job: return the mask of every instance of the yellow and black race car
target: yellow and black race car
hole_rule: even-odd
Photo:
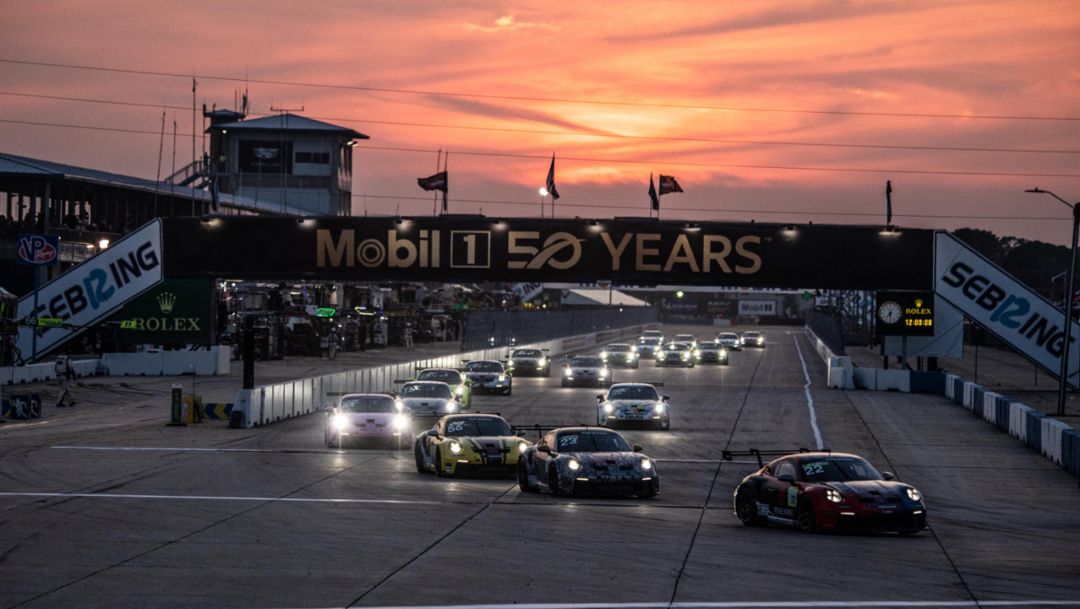
[[[414,449],[417,471],[421,473],[432,472],[441,477],[468,474],[488,474],[514,476],[519,456],[531,444],[513,432],[509,424],[501,416],[483,414],[457,414],[441,417],[432,429],[419,435],[416,440]]]

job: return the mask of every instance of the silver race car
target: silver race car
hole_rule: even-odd
[[[659,491],[659,477],[653,460],[643,454],[640,446],[631,447],[620,434],[607,429],[587,427],[557,428],[544,434],[536,445],[527,447],[518,461],[517,478],[520,489],[525,492],[547,491],[554,495],[572,495],[580,493],[635,495],[641,497],[654,497]]]
[[[715,342],[701,342],[694,351],[694,356],[697,362],[702,364],[709,363],[724,365],[729,364],[729,356],[728,349]]]
[[[432,381],[408,381],[402,387],[399,394],[399,399],[405,408],[409,410],[414,417],[438,417],[459,412],[462,408],[454,396],[448,384],[442,382]]]
[[[661,397],[653,385],[644,383],[619,383],[611,386],[606,394],[597,395],[597,425],[612,427],[619,425],[643,425],[663,430],[670,430],[670,412],[668,404],[668,396]]]
[[[471,383],[471,391],[476,392],[495,393],[503,395],[512,395],[512,377],[505,369],[501,362],[493,360],[473,360],[465,363],[464,373]]]
[[[662,348],[663,342],[663,338],[653,337],[644,337],[639,340],[637,347],[638,354],[640,359],[654,359],[657,351]]]
[[[344,395],[336,406],[327,409],[325,428],[325,443],[327,447],[343,448],[352,442],[361,443],[387,443],[400,447],[402,438],[408,440],[411,436],[412,426],[411,415],[402,402],[387,394],[361,393],[350,393]]]
[[[680,366],[692,368],[695,364],[691,347],[685,343],[669,343],[656,352],[655,363],[656,366]]]
[[[610,367],[615,367],[638,368],[639,364],[639,359],[637,351],[637,347],[624,343],[613,343],[608,345],[600,354],[601,359]]]
[[[561,382],[561,387],[582,386],[610,386],[612,382],[612,376],[611,371],[599,356],[573,356],[564,367]]]
[[[727,349],[736,351],[741,350],[742,342],[738,334],[731,332],[720,332],[716,338],[716,342]]]

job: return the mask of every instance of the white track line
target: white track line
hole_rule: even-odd
[[[824,609],[891,608],[909,609],[943,607],[1073,607],[1080,606],[1080,600],[1022,600],[1008,601],[1004,600],[956,601],[909,601],[869,600],[865,601],[772,601],[750,602],[650,602],[560,603],[523,603],[454,605],[373,606],[366,609],[787,609],[820,608]]]
[[[169,500],[216,501],[266,502],[356,504],[424,505],[444,505],[446,502],[417,500],[359,499],[310,498],[290,497],[229,496],[171,495],[141,494],[83,493],[27,492],[12,492],[0,491],[0,497],[80,498],[101,499]]]
[[[50,449],[67,450],[110,451],[145,452],[226,452],[249,453],[283,452],[282,450],[264,449],[224,448],[175,447],[135,447],[113,446],[91,446],[69,445],[61,445],[59,446],[51,446]]]
[[[817,422],[814,402],[810,391],[811,381],[805,361],[799,345],[797,336],[792,335],[802,367],[805,380],[804,391],[807,402],[811,425],[813,430],[817,449],[821,451],[824,447],[824,443]]]

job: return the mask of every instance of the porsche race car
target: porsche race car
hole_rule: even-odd
[[[411,437],[412,422],[410,413],[405,408],[404,403],[387,394],[351,393],[343,395],[338,404],[327,410],[324,435],[326,446],[342,448],[353,442],[362,443],[382,442],[398,446],[403,437]]]
[[[668,403],[668,396],[661,397],[653,385],[644,383],[619,383],[611,386],[606,394],[597,395],[597,425],[611,427],[617,425],[645,425],[664,430],[670,429],[670,413]]]
[[[515,475],[520,455],[531,445],[528,441],[517,435],[501,416],[488,414],[459,414],[441,417],[431,429],[417,437],[414,446],[414,452],[417,471],[421,473],[432,472],[441,477],[455,476],[469,473],[474,474]]]
[[[734,492],[734,511],[742,523],[749,526],[774,523],[796,527],[806,532],[851,529],[894,531],[907,535],[917,533],[926,527],[927,510],[920,492],[910,485],[900,482],[889,472],[880,473],[868,462],[857,455],[825,452],[812,452],[787,455],[773,461],[743,479]],[[734,453],[726,452],[723,457],[728,458]]]
[[[637,351],[640,359],[651,359],[655,358],[656,352],[663,347],[663,339],[656,337],[642,337],[637,344]]]
[[[741,339],[742,346],[747,347],[752,347],[765,348],[765,337],[761,332],[753,331],[742,332]]]
[[[716,338],[716,342],[729,350],[739,351],[742,347],[742,341],[738,334],[731,332],[720,332]]]
[[[693,356],[692,350],[688,344],[684,343],[669,343],[656,352],[655,362],[655,366],[673,366],[694,367],[695,363]]]
[[[724,365],[729,364],[729,354],[726,348],[715,342],[701,342],[694,351],[694,355],[696,362],[704,364],[709,363]]]
[[[549,377],[551,370],[551,361],[544,349],[521,348],[512,350],[508,362],[507,367],[511,374],[518,377],[530,376]]]
[[[582,386],[610,386],[612,382],[612,372],[599,356],[574,356],[564,366],[561,382],[561,387]]]
[[[623,367],[637,369],[639,365],[639,359],[637,348],[625,343],[613,343],[606,346],[600,354],[601,359],[610,367]]]
[[[460,371],[452,368],[430,368],[421,370],[417,375],[415,380],[422,381],[435,381],[445,383],[450,386],[452,392],[462,408],[467,409],[471,407],[471,383],[467,377]]]
[[[519,460],[517,468],[517,479],[520,490],[527,492],[545,490],[553,495],[571,495],[582,493],[633,495],[641,497],[654,497],[659,491],[659,476],[654,463],[638,446],[631,447],[621,435],[608,429],[588,427],[555,428],[543,435],[537,444],[526,449]]]
[[[449,386],[445,383],[433,381],[407,381],[402,387],[397,397],[405,408],[415,417],[423,417],[440,416],[459,412],[461,408],[460,404],[455,398]]]
[[[473,360],[465,363],[465,374],[471,385],[471,390],[476,392],[495,393],[503,395],[512,395],[512,377],[505,369],[501,362],[493,360]]]

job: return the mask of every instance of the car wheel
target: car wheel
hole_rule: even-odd
[[[548,472],[548,485],[550,493],[554,496],[560,496],[560,491],[558,483],[558,472],[555,464],[550,464]]]
[[[505,396],[510,396],[512,393],[512,387],[509,387],[504,390],[503,390],[502,394]]]
[[[659,425],[659,429],[665,431],[671,430],[670,429],[670,420],[663,420]]]
[[[524,460],[519,460],[517,464],[517,477],[519,488],[522,492],[536,493],[536,489],[530,484],[529,485],[527,467]]]
[[[642,484],[647,484],[646,490],[638,495],[641,498],[652,498],[656,496],[658,492],[658,486],[651,481]]]
[[[325,443],[328,448],[334,448],[334,442],[330,433],[329,429],[327,429],[324,434]]]
[[[434,460],[435,472],[438,477],[447,477],[448,475],[443,468],[443,462],[442,458],[441,447],[437,447],[435,451]]]
[[[420,445],[418,441],[414,447],[414,454],[417,472],[420,473],[425,473],[426,471],[424,464],[424,460]]]
[[[799,501],[796,513],[796,523],[799,529],[808,533],[813,533],[816,529],[816,517],[812,502],[805,498]]]
[[[747,526],[759,526],[763,525],[765,521],[757,513],[757,508],[752,491],[743,486],[737,493],[735,503],[736,515],[743,524]]]
[[[568,382],[564,379],[561,382],[561,386],[564,387],[564,388],[569,386]]]

